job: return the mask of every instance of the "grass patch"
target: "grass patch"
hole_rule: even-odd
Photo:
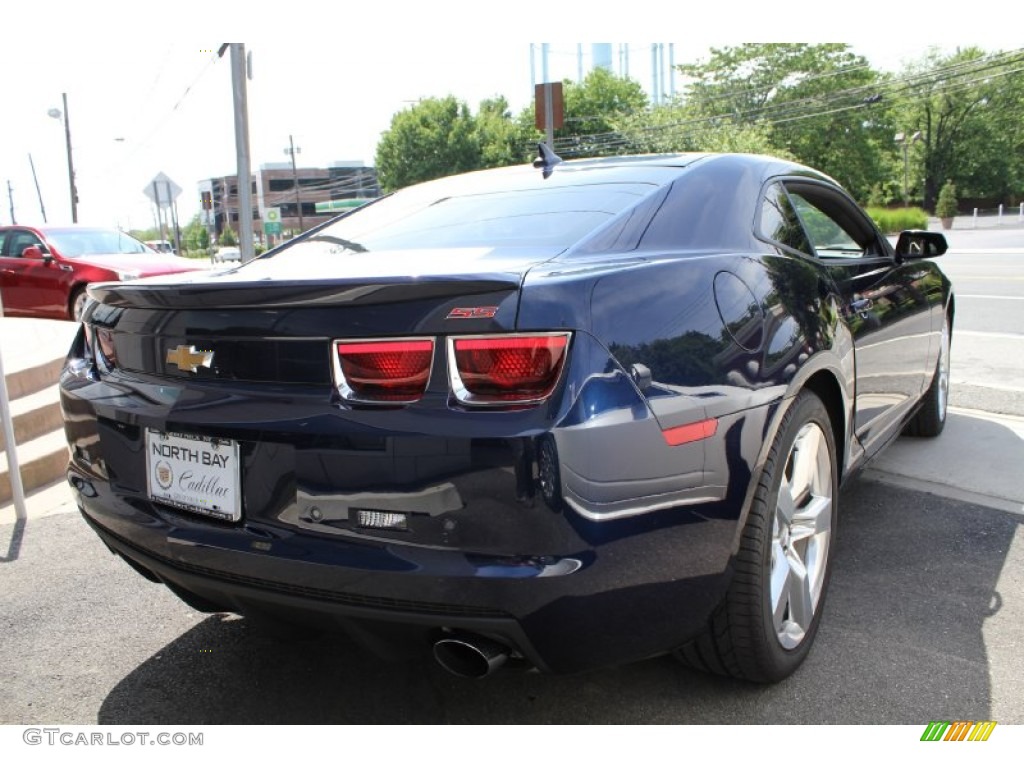
[[[891,234],[910,229],[927,229],[928,215],[926,211],[917,207],[892,209],[876,207],[869,207],[865,210],[884,234]]]

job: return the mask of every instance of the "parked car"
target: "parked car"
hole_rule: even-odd
[[[134,280],[141,277],[191,271],[204,268],[194,262],[169,254],[156,253],[141,242],[118,230],[85,226],[13,226],[0,226],[0,293],[4,314],[11,316],[63,319],[78,319],[87,300],[86,287],[95,282]]]
[[[161,253],[176,254],[176,251],[173,244],[169,241],[165,240],[148,240],[144,243],[154,250]]]
[[[214,253],[211,260],[215,264],[222,263],[241,262],[241,252],[239,248],[235,247],[219,247]]]
[[[234,611],[258,621],[345,628],[370,648],[431,647],[438,662],[457,674],[482,677],[507,662],[564,673],[672,653],[700,668],[755,681],[777,681],[805,659],[822,618],[833,557],[840,485],[902,431],[937,436],[946,421],[953,287],[931,259],[947,249],[941,233],[904,232],[894,248],[837,183],[810,168],[766,157],[692,154],[560,162],[545,151],[535,166],[483,171],[414,186],[348,213],[229,273],[192,274],[98,287],[61,379],[72,487],[86,520],[113,551],[200,611]]]

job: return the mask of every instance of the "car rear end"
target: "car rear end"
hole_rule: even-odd
[[[583,312],[523,311],[522,305],[571,307],[588,289],[593,275],[557,279],[537,292],[524,287],[529,273],[561,250],[549,245],[360,251],[355,242],[325,231],[286,259],[258,259],[235,271],[94,288],[91,306],[60,381],[71,459],[68,476],[83,515],[108,546],[148,578],[163,583],[197,609],[343,628],[375,650],[434,645],[439,660],[461,674],[485,674],[508,657],[546,670],[567,671],[647,657],[673,648],[699,629],[723,590],[735,521],[709,522],[704,510],[678,506],[686,487],[668,493],[642,476],[630,485],[636,508],[565,496],[567,470],[613,464],[624,450],[662,460],[672,449],[634,381],[590,332]],[[700,446],[670,454],[685,479],[687,462],[703,464]],[[324,268],[330,255],[345,257],[338,268]]]

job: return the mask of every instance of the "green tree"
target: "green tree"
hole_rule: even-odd
[[[513,119],[509,109],[507,100],[501,96],[481,102],[476,118],[476,129],[477,139],[480,149],[480,168],[502,167],[526,162],[532,159],[531,140],[534,134],[529,129]]]
[[[209,246],[209,234],[206,226],[201,223],[199,214],[195,214],[183,231],[183,239],[185,244],[185,248],[191,251],[202,250],[206,250]]]
[[[616,125],[618,131],[624,139],[623,151],[631,153],[718,152],[766,154],[778,156],[789,156],[788,151],[775,146],[772,142],[770,126],[764,123],[738,124],[728,120],[709,122],[695,117],[684,105],[674,104],[656,107],[648,112],[641,112],[623,117]]]
[[[567,80],[563,81],[564,126],[554,132],[555,150],[564,157],[595,156],[621,153],[624,140],[618,130],[619,124],[628,118],[646,110],[648,100],[640,84],[629,78],[619,77],[602,68],[597,68],[588,73],[580,83]],[[530,105],[519,115],[519,123],[528,137],[533,136],[533,143],[544,140],[544,134],[535,128],[535,105]]]
[[[137,230],[133,229],[128,232],[134,238],[143,242],[151,240],[159,240],[164,238],[156,227],[147,229]]]
[[[223,230],[219,238],[219,245],[224,246],[229,246],[233,247],[238,245],[238,240],[236,235],[230,226],[226,226]]]
[[[564,85],[565,127],[555,136],[574,135],[590,135],[615,132],[617,122],[623,117],[646,109],[648,102],[647,97],[639,83],[629,78],[617,76],[603,68],[595,68],[588,73],[579,84],[567,79]]]
[[[963,197],[990,197],[1010,202],[1024,194],[1024,139],[1020,127],[1024,120],[1024,86],[1019,71],[1024,62],[1022,52],[987,54],[976,48],[968,48],[947,56],[932,51],[919,61],[908,66],[901,74],[904,94],[895,114],[902,131],[921,131],[920,150],[914,153],[914,178],[923,178],[923,206],[930,210],[935,206],[941,186],[951,179]]]
[[[376,152],[376,166],[381,187],[387,191],[452,174],[481,168],[481,147],[475,121],[466,105],[452,96],[441,98],[428,98],[394,115],[389,129],[383,133]]]
[[[709,60],[678,67],[687,82],[683,100],[695,131],[701,120],[712,127],[760,125],[768,129],[766,136],[770,144],[799,161],[830,174],[860,199],[867,199],[873,186],[885,180],[890,171],[886,161],[893,135],[891,118],[883,103],[883,78],[845,44],[755,43],[711,50]]]

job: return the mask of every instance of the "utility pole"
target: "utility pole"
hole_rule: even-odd
[[[552,89],[548,73],[548,61],[550,44],[546,43],[542,43],[542,81],[544,85],[545,121],[545,128],[546,142],[549,149],[554,153],[554,111]]]
[[[170,203],[170,216],[172,217],[175,240],[176,255],[182,255],[181,234],[178,220],[176,199],[172,199]]]
[[[44,205],[33,159],[30,152],[28,156],[36,189],[41,212],[44,223],[47,223],[47,219]]]
[[[247,69],[245,48],[244,44],[234,43],[229,45],[231,54],[232,83],[239,201],[239,243],[243,262],[254,258],[250,151],[247,102]]]
[[[78,223],[77,210],[78,197],[73,164],[69,118],[66,93],[62,93],[65,131],[70,191],[72,219],[73,223]]]
[[[300,234],[304,231],[304,227],[300,195],[295,156],[297,152],[301,153],[301,148],[295,147],[292,135],[289,135],[289,147],[284,150],[286,154],[290,154],[291,160],[295,198],[299,221]]]
[[[162,202],[160,194],[159,185],[155,179],[152,182],[153,195],[156,207],[157,226],[160,240],[166,240],[167,238],[162,209]]]
[[[675,77],[676,69],[675,60],[674,43],[669,43],[669,93],[670,99],[674,101],[675,93]]]
[[[12,186],[10,180],[7,180],[8,195],[9,197],[10,213],[12,224],[17,224],[15,216],[15,210],[13,200],[13,191]]]

